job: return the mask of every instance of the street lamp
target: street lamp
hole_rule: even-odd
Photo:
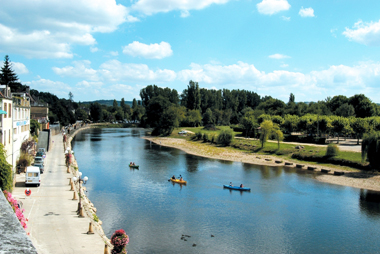
[[[79,217],[84,217],[83,214],[82,210],[81,197],[81,183],[85,183],[84,184],[88,181],[88,177],[86,176],[82,178],[82,172],[78,172],[78,179],[77,177],[73,177],[72,180],[74,183],[77,182],[78,182],[79,188],[79,200],[78,205],[77,214],[79,214]]]

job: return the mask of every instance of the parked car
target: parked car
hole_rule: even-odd
[[[177,133],[179,134],[187,134],[187,131],[181,131],[179,132]]]
[[[40,162],[36,162],[38,163],[34,163],[33,166],[38,167],[40,170],[40,174],[44,173],[44,164]]]
[[[40,152],[44,155],[46,155],[46,151],[45,148],[40,148],[39,147],[38,152]]]
[[[36,156],[34,160],[34,163],[39,163],[40,161],[43,165],[44,163],[44,158],[40,156]]]

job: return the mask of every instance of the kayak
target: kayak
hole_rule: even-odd
[[[178,179],[173,179],[171,178],[170,180],[175,183],[184,184],[188,183],[187,182],[187,181],[182,180],[182,181]]]
[[[252,189],[245,187],[233,186],[227,185],[223,185],[225,189],[226,188],[236,190],[245,191],[249,191]]]
[[[134,168],[139,168],[139,165],[129,165],[129,167]]]

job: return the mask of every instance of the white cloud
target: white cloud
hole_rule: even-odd
[[[84,61],[75,61],[73,62],[73,66],[68,66],[60,68],[56,67],[52,68],[54,72],[58,75],[65,77],[73,77],[89,79],[89,80],[96,81],[100,79],[96,70],[90,68],[91,62],[87,60],[82,60]]]
[[[118,56],[119,55],[118,51],[112,51],[109,53],[113,56]]]
[[[32,58],[70,58],[74,56],[70,49],[74,45],[93,45],[97,42],[92,35],[94,33],[106,33],[115,31],[119,25],[127,21],[131,21],[134,19],[128,16],[128,9],[112,0],[71,0],[61,1],[57,0],[39,1],[17,0],[19,1],[8,1],[0,10],[0,48],[5,52],[20,54]]]
[[[285,68],[289,66],[288,64],[281,64],[280,66],[281,68]]]
[[[35,89],[41,92],[48,92],[57,96],[60,98],[67,98],[69,93],[72,89],[68,84],[58,81],[51,81],[53,80],[39,78],[38,80],[28,81],[22,83],[24,84],[31,87],[31,89]]]
[[[93,53],[98,51],[100,50],[96,47],[90,47],[90,51]]]
[[[281,20],[282,19],[285,21],[290,21],[291,17],[281,16]]]
[[[264,0],[256,5],[258,10],[261,14],[272,15],[282,11],[290,10],[288,9],[292,6],[286,1],[288,0]]]
[[[186,17],[190,16],[190,14],[188,10],[183,10],[182,9],[180,17],[181,16],[182,18],[186,18]]]
[[[137,41],[135,41],[124,47],[123,48],[123,53],[126,54],[130,55],[134,57],[139,56],[146,58],[153,59],[160,59],[171,56],[173,52],[172,51],[170,44],[166,42],[162,42],[159,44],[156,43],[147,45],[148,44],[141,43]]]
[[[29,71],[26,66],[22,63],[16,62],[12,62],[12,67],[14,71],[17,75],[21,74],[25,74],[29,73]]]
[[[301,7],[300,12],[299,10],[299,15],[302,17],[314,17],[314,12],[313,8],[307,8]]]
[[[139,0],[131,6],[131,10],[135,11],[140,12],[146,15],[150,15],[161,12],[169,12],[174,10],[178,10],[182,12],[192,10],[198,10],[203,9],[213,4],[224,4],[231,0],[201,0],[203,1],[197,0],[167,0],[163,1],[151,0]]]
[[[72,66],[68,66],[60,68],[56,67],[52,68],[55,73],[63,77],[74,77],[79,78],[93,82],[101,82],[105,83],[118,82],[134,82],[138,81],[147,82],[157,82],[157,83],[173,81],[176,77],[176,73],[171,70],[163,69],[151,70],[147,65],[143,64],[122,63],[117,60],[110,60],[100,65],[101,66],[97,69],[90,68],[91,62],[87,60],[82,61],[74,61]],[[85,82],[80,84],[85,85]]]
[[[159,83],[172,81],[176,78],[176,74],[174,71],[165,69],[163,70],[159,69],[155,70],[151,70],[147,65],[143,64],[122,63],[116,60],[111,60],[106,62],[101,65],[98,71],[101,76],[106,80],[117,82],[122,81],[136,81],[155,82]]]
[[[376,102],[380,93],[377,88],[380,81],[380,63],[366,62],[351,67],[342,65],[336,66],[330,66],[328,69],[320,71],[313,71],[307,74],[282,70],[277,70],[267,73],[259,70],[253,65],[247,63],[239,62],[236,64],[224,66],[207,64],[205,65],[191,64],[190,69],[180,71],[178,74],[178,79],[184,82],[192,80],[205,84],[202,86],[213,86],[219,89],[227,87],[230,89],[244,89],[253,90],[258,87],[260,91],[275,97],[280,98],[284,91],[287,95],[291,89],[296,89],[300,94],[303,93],[305,97],[300,100],[317,100],[333,95],[344,94],[349,96],[366,91],[371,91],[373,92],[369,97]]]
[[[289,58],[291,57],[286,55],[280,54],[274,54],[267,57],[275,59],[282,59]]]
[[[380,20],[377,22],[373,22],[365,23],[360,20],[354,24],[353,29],[346,28],[344,32],[343,33],[348,39],[356,42],[362,44],[369,46],[380,46]]]

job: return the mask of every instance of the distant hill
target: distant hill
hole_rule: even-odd
[[[113,101],[115,100],[98,100],[94,101],[90,101],[80,102],[83,104],[89,104],[97,102],[98,103],[102,105],[111,106],[113,106]],[[125,101],[125,104],[130,105],[132,108],[132,101]],[[118,105],[120,106],[121,101],[117,101]]]

